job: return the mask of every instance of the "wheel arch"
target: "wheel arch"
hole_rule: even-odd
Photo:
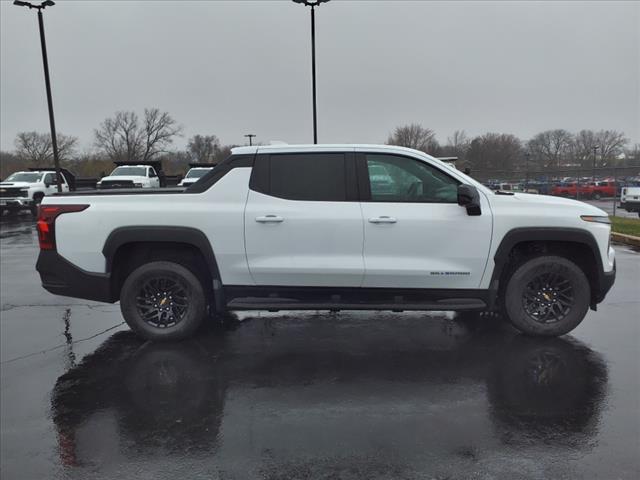
[[[121,254],[130,248],[137,248],[152,247],[165,248],[188,249],[199,254],[206,267],[207,278],[213,281],[211,287],[214,292],[216,307],[223,305],[221,279],[213,248],[208,238],[201,230],[191,227],[142,226],[131,226],[118,228],[112,231],[105,242],[102,252],[105,258],[106,273],[111,275],[114,282],[112,286],[114,294],[119,294],[119,288],[117,284],[122,279],[116,274],[118,260]]]
[[[594,236],[588,231],[576,228],[554,227],[525,227],[510,230],[503,238],[494,255],[494,268],[491,279],[490,288],[496,297],[504,286],[511,265],[518,261],[518,257],[543,253],[560,255],[573,261],[585,272],[591,287],[591,305],[593,309],[600,299],[599,294],[603,280],[604,270],[597,242]]]

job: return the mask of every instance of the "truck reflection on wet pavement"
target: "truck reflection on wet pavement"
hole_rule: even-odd
[[[401,474],[401,465],[411,469],[426,461],[445,473],[447,464],[522,449],[548,453],[586,448],[595,432],[607,386],[607,369],[600,356],[572,338],[560,338],[544,341],[463,322],[436,317],[427,322],[415,315],[400,320],[379,315],[374,319],[356,314],[330,318],[294,317],[244,322],[222,336],[212,332],[200,338],[176,344],[143,343],[127,331],[111,336],[99,349],[57,380],[52,396],[52,416],[58,433],[61,461],[67,465],[88,466],[134,459],[151,461],[159,455],[177,463],[225,454],[229,449],[248,449],[241,463],[229,469],[240,477],[277,472],[285,478],[304,472],[313,472],[319,459],[358,469],[358,475]],[[517,468],[509,460],[499,468]],[[484,326],[488,320],[475,320]]]

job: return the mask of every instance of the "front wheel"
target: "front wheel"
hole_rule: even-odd
[[[504,305],[506,316],[514,326],[525,334],[541,336],[557,336],[565,334],[574,329],[584,318],[588,310],[590,302],[590,285],[584,272],[574,263],[566,258],[555,256],[541,256],[526,261],[516,268],[509,279],[505,292]]]
[[[130,328],[144,339],[155,341],[172,341],[185,339],[193,335],[206,317],[206,295],[202,284],[195,274],[183,265],[166,261],[155,261],[140,266],[128,275],[122,287],[120,303],[123,316]]]
[[[599,192],[597,192],[593,194],[593,199],[598,200],[599,200],[603,197],[602,196]]]

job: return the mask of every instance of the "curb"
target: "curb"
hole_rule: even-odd
[[[640,237],[613,232],[612,231],[611,236],[612,241],[638,247],[640,247]]]

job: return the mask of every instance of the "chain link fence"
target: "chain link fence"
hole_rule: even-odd
[[[548,168],[542,170],[515,169],[511,170],[471,170],[470,175],[493,190],[520,191],[530,193],[559,196],[577,199],[583,201],[609,201],[610,207],[606,210],[615,215],[624,215],[624,211],[619,211],[619,201],[621,189],[628,186],[640,186],[640,165],[588,168],[572,167]]]

